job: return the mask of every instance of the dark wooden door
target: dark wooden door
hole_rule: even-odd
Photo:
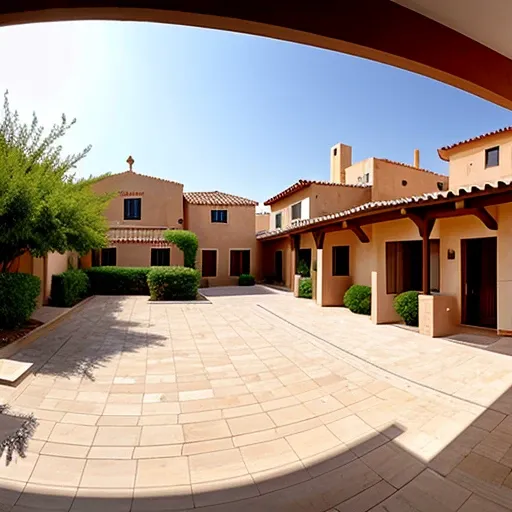
[[[463,322],[469,325],[494,328],[497,324],[497,247],[496,238],[473,239],[462,240],[462,270]]]
[[[283,252],[281,251],[276,251],[275,254],[275,271],[276,281],[281,282],[283,281]]]

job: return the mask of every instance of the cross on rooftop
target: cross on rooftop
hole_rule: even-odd
[[[129,171],[132,171],[132,167],[134,162],[134,160],[131,155],[130,155],[126,161],[129,165]]]

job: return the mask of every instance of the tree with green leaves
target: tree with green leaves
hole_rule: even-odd
[[[31,124],[26,124],[21,121],[17,112],[11,111],[6,91],[3,110],[3,117],[0,121],[0,272],[8,271],[14,260],[27,251],[34,256],[40,257],[50,252],[63,253],[69,249],[84,254],[93,249],[105,246],[108,227],[104,213],[112,195],[98,195],[93,192],[92,184],[106,176],[78,180],[72,170],[91,151],[88,145],[82,152],[62,157],[62,146],[57,143],[77,121],[68,122],[65,116],[46,134],[34,112]]]
[[[196,234],[190,231],[184,230],[168,230],[164,232],[164,239],[168,242],[172,243],[178,247],[184,254],[184,266],[190,268],[195,269],[196,260],[196,256],[199,244],[198,243],[198,239]]]

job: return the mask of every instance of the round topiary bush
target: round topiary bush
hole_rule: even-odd
[[[198,271],[190,268],[174,266],[176,267],[155,267],[151,269],[147,276],[147,280],[149,288],[151,300],[195,300],[197,297],[198,289],[201,277]]]
[[[371,287],[360,285],[352,285],[346,292],[344,296],[344,304],[351,312],[359,314],[370,315],[371,311]]]
[[[419,292],[415,291],[407,291],[396,296],[393,301],[394,308],[397,313],[404,321],[407,326],[418,326],[418,298]]]
[[[306,298],[311,299],[312,297],[312,282],[311,278],[301,278],[299,282],[299,297],[302,298]]]
[[[239,286],[254,286],[255,284],[255,277],[249,274],[241,274],[239,277]]]
[[[40,290],[40,279],[33,275],[22,273],[0,273],[0,328],[9,329],[23,325],[30,317],[33,312],[36,308]]]

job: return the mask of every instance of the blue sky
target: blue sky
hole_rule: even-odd
[[[447,165],[438,158],[436,148],[512,123],[510,112],[473,96],[429,79],[377,63],[319,49],[262,38],[224,32],[159,24],[103,22],[72,22],[9,27],[0,29],[0,51],[3,71],[0,75],[0,90],[9,89],[11,105],[29,120],[34,109],[47,128],[64,112],[78,122],[66,138],[64,148],[72,152],[92,143],[93,149],[77,170],[82,176],[127,170],[126,158],[132,153],[136,171],[185,183],[185,190],[221,190],[263,201],[300,178],[329,179],[329,148],[339,141],[353,146],[353,162],[372,156],[412,163],[414,147],[421,150],[421,166],[440,172],[447,172]]]

